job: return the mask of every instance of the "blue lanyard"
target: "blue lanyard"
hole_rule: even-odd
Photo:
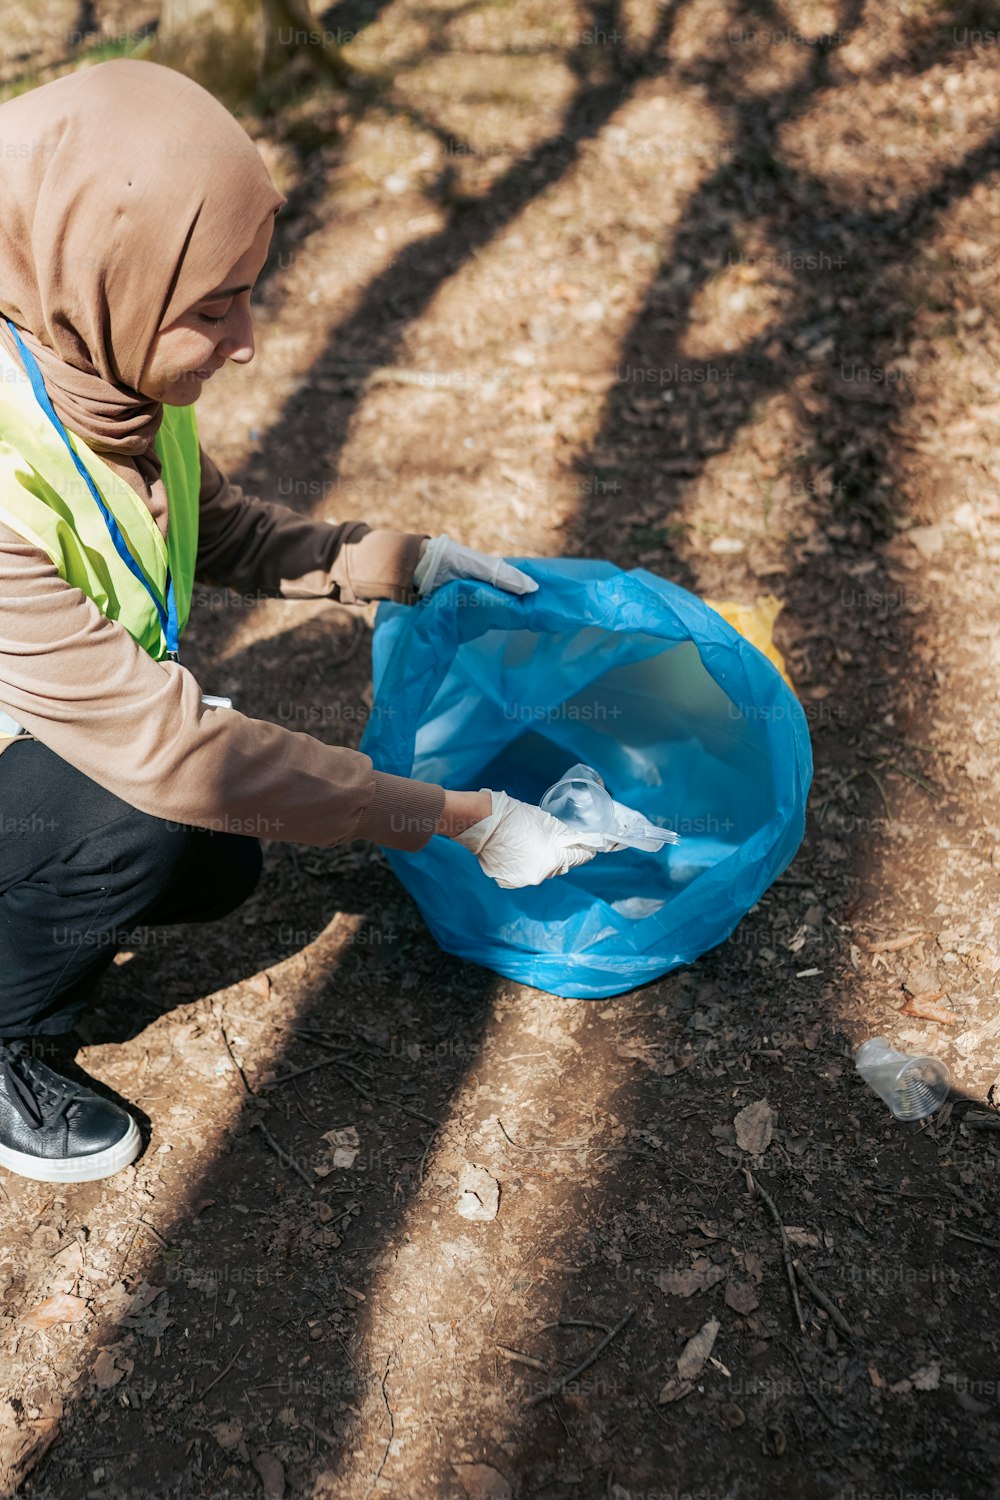
[[[156,609],[167,647],[167,660],[179,661],[179,628],[173,582],[168,563],[166,577],[166,602],[164,606],[129,549],[113,515],[106,505],[94,481],[70,442],[67,430],[53,407],[36,360],[27,348],[12,323],[5,319],[16,343],[37,400],[63,440],[78,472],[89,489],[101,512],[116,550],[124,563],[148,592]]]

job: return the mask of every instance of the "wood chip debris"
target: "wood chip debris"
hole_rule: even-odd
[[[928,932],[921,931],[891,939],[864,944],[869,953],[876,954],[899,952],[931,936]]]

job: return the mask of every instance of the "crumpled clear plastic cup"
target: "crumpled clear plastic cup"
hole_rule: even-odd
[[[885,1037],[875,1037],[863,1043],[855,1050],[856,1069],[869,1085],[885,1102],[896,1119],[913,1120],[928,1117],[943,1105],[950,1089],[950,1073],[946,1064],[933,1056],[910,1054],[892,1048]]]
[[[542,809],[569,825],[597,832],[613,832],[617,821],[612,798],[606,790],[599,774],[588,766],[579,763],[572,766],[561,779],[546,791],[539,804]]]
[[[540,800],[540,807],[566,824],[590,831],[614,834],[622,845],[650,852],[658,852],[666,844],[676,844],[681,841],[678,834],[653,823],[637,812],[615,802],[606,789],[599,773],[588,765],[577,763],[570,767],[560,780],[548,789]]]

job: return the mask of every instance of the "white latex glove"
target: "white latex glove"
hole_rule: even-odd
[[[504,889],[535,885],[587,862],[598,852],[610,850],[616,847],[610,835],[573,829],[540,808],[514,799],[504,792],[483,788],[483,792],[490,790],[492,801],[491,814],[457,835],[456,839],[476,855],[483,870]]]
[[[519,595],[536,591],[539,585],[526,574],[499,558],[470,549],[451,540],[446,533],[423,542],[413,581],[418,594],[423,597],[445,584],[456,579],[467,579],[486,582],[508,592]]]

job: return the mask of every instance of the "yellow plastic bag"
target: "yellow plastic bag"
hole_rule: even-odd
[[[704,603],[721,615],[728,623],[772,662],[790,688],[794,691],[794,686],[788,674],[783,656],[773,642],[773,625],[784,605],[772,594],[758,597],[752,606],[731,601],[720,602],[705,598]]]

